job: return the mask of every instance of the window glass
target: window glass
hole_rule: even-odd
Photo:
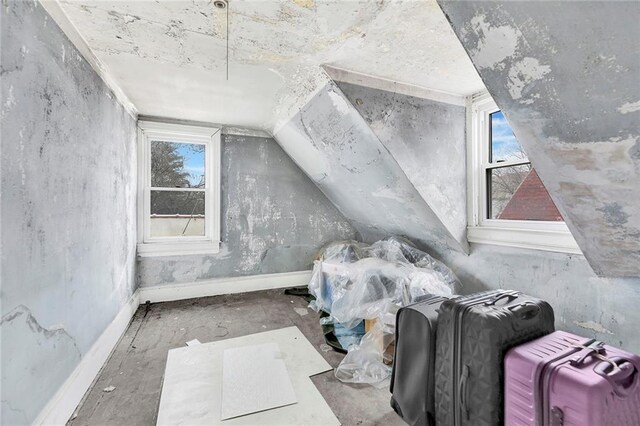
[[[515,137],[512,130],[501,111],[497,111],[489,115],[490,117],[490,163],[499,163],[508,161],[527,160],[527,156]]]
[[[522,168],[518,171],[504,172],[502,176],[497,176],[501,169],[494,169],[492,175],[491,191],[492,218],[496,219],[511,220],[554,221],[563,221],[562,216],[553,202],[542,182],[534,169],[527,166],[508,167],[504,169],[511,169]],[[514,182],[523,176],[522,181],[514,192],[510,194],[511,187],[503,183],[509,180],[505,175],[511,173]],[[526,171],[526,167],[531,170]]]
[[[512,220],[558,221],[563,219],[539,177],[531,165],[524,150],[516,140],[512,130],[502,113],[498,111],[490,114],[489,143],[490,157],[490,164],[487,168],[487,217],[491,219]],[[520,163],[512,166],[500,166],[503,162]]]
[[[151,190],[151,208],[150,233],[151,237],[201,236],[205,235],[205,191],[173,191]]]
[[[182,143],[159,141],[151,141],[151,187],[191,188],[205,188],[205,146],[200,144]]]
[[[531,166],[528,164],[516,166],[490,169],[487,172],[489,176],[487,181],[488,189],[488,195],[490,198],[490,210],[489,217],[493,219],[500,219],[501,214],[531,170]]]

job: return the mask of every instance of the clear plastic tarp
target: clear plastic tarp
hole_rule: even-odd
[[[384,380],[390,375],[390,368],[382,363],[382,345],[371,345],[372,340],[379,340],[383,334],[392,340],[395,327],[395,314],[399,308],[417,301],[422,297],[430,294],[450,296],[459,289],[460,282],[451,270],[442,263],[416,248],[411,243],[397,237],[391,237],[369,245],[352,241],[335,242],[327,246],[314,263],[314,268],[308,291],[316,298],[310,305],[312,309],[329,313],[330,317],[322,319],[350,328],[356,327],[364,320],[376,320],[378,326],[369,331],[360,342],[349,347],[349,352],[336,371],[336,377],[345,382],[364,383],[376,383]]]

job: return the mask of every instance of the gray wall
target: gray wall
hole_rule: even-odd
[[[36,1],[9,1],[1,6],[2,81],[1,140],[2,314],[1,324],[2,386],[2,424],[28,424],[32,422],[116,315],[135,290],[135,120],[128,115],[105,85]]]
[[[549,301],[553,305],[556,315],[556,327],[587,336],[592,336],[633,351],[640,354],[640,333],[637,326],[640,322],[640,278],[616,279],[599,278],[595,275],[584,256],[479,244],[471,244],[469,256],[454,250],[432,251],[433,255],[441,259],[454,270],[463,283],[462,294],[490,289],[505,288],[517,289]],[[397,145],[413,146],[414,163],[429,165],[431,178],[438,182],[449,179],[465,195],[466,169],[464,151],[465,141],[455,138],[446,144],[438,143],[434,134],[434,124],[428,116],[434,111],[430,108],[417,108],[418,105],[427,105],[430,101],[409,97],[400,97],[391,93],[359,86],[345,86],[346,95],[364,100],[361,106],[356,106],[365,119],[378,129],[377,118],[387,110],[390,118],[381,132],[381,138],[395,156]],[[463,127],[457,131],[464,133],[464,120],[452,119],[448,124]],[[456,220],[465,220],[465,212],[450,210],[451,214],[461,215]],[[415,182],[416,187],[430,184],[427,182]],[[435,135],[446,135],[445,130],[438,130]],[[433,157],[446,159],[446,161],[433,161]],[[443,148],[450,153],[442,153]],[[396,98],[391,104],[388,100]]]
[[[466,239],[456,239],[417,190],[393,156],[333,81],[327,81],[300,111],[275,133],[275,139],[355,227],[366,242],[391,234],[410,236],[434,250],[453,250],[465,251],[467,247]]]
[[[438,0],[492,96],[503,111],[590,264],[599,276],[640,278],[640,24],[640,1],[573,2],[567,1],[537,2],[456,1]]]
[[[462,293],[466,294],[482,290],[502,288],[515,289],[546,300],[553,305],[556,317],[556,328],[566,330],[584,336],[593,337],[640,354],[640,308],[640,278],[600,278],[595,275],[584,256],[471,243],[471,253],[467,256],[452,252],[442,255],[442,260],[451,267],[463,283]]]
[[[368,124],[371,129],[396,161],[412,184],[453,236],[460,241],[466,241],[466,169],[458,166],[460,159],[466,157],[465,120],[465,107],[341,82],[336,82],[339,88]],[[450,164],[455,167],[448,168],[444,174],[442,164]]]
[[[222,141],[222,244],[220,254],[208,255],[142,258],[139,262],[139,282],[141,286],[150,286],[190,282],[215,278],[306,270],[311,268],[313,259],[324,244],[336,240],[357,238],[356,232],[352,227],[319,190],[271,138],[229,135],[224,135]]]

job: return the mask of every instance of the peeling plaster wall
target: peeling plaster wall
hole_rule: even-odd
[[[496,2],[472,1],[462,2],[439,0],[440,4],[494,99],[501,108],[567,223],[582,251],[597,274],[610,277],[640,277],[640,272],[640,42],[640,3],[636,1],[622,2]]]
[[[404,235],[419,241],[422,246],[437,252],[451,249],[465,251],[467,247],[466,241],[456,240],[421,196],[392,155],[333,81],[329,80],[299,112],[274,135],[277,141],[354,226],[365,241],[375,240],[390,234]]]
[[[640,278],[621,279],[605,279],[596,276],[583,256],[480,244],[471,244],[469,256],[456,251],[432,252],[451,267],[463,283],[462,294],[491,289],[504,288],[516,289],[547,300],[553,305],[556,316],[556,327],[586,336],[591,336],[640,353],[640,334],[637,327],[640,322]],[[452,181],[457,182],[461,197],[465,195],[466,170],[464,150],[465,141],[455,138],[456,143],[438,144],[431,143],[435,127],[429,115],[433,110],[419,106],[429,106],[429,101],[409,96],[405,97],[364,87],[339,84],[370,124],[397,159],[401,157],[395,151],[403,147],[414,154],[412,161],[416,164],[429,165],[430,179],[438,180],[438,176],[447,176],[453,173]],[[464,116],[461,120],[451,119],[447,124],[457,127],[448,133],[445,129],[438,130],[435,135],[464,134]],[[377,121],[384,111],[390,112],[384,128]],[[463,212],[459,220],[465,220],[467,215]],[[433,161],[433,157],[439,157],[442,161]],[[362,99],[362,104],[358,105],[357,99]]]
[[[273,139],[267,138],[232,135],[222,135],[222,244],[220,254],[210,255],[142,258],[139,262],[139,282],[141,286],[150,286],[179,283],[226,277],[297,271],[310,269],[314,258],[321,247],[330,241],[357,238],[355,231],[345,219],[283,151]]]
[[[337,82],[338,86],[368,124],[371,129],[393,156],[416,189],[453,236],[463,244],[466,244],[467,215],[466,210],[466,171],[464,167],[459,167],[466,155],[465,122],[465,107],[347,83]],[[448,164],[454,167],[442,168]]]
[[[1,69],[2,80],[1,131],[1,176],[2,318],[0,322],[2,370],[2,425],[31,424],[134,292],[135,280],[135,122],[37,2],[9,1],[1,5]]]
[[[600,278],[594,274],[584,256],[479,244],[472,244],[469,257],[450,252],[443,257],[444,262],[453,269],[462,282],[464,294],[491,289],[505,288],[519,290],[548,301],[554,308],[557,329],[563,329],[583,336],[592,337],[640,354],[640,333],[637,328],[640,323],[640,278]]]

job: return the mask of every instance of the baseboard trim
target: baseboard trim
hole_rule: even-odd
[[[294,272],[267,274],[216,279],[186,283],[146,287],[139,288],[139,299],[141,304],[147,301],[153,303],[190,299],[194,298],[256,291],[308,285],[311,277],[311,271],[298,271]]]
[[[148,300],[153,303],[219,295],[301,286],[308,284],[311,276],[311,271],[298,271],[294,272],[279,273],[227,278],[172,285],[145,287],[140,288],[134,293],[87,353],[83,357],[78,365],[35,420],[33,424],[38,425],[65,425],[71,417],[84,396],[89,389],[114,348],[127,329],[133,316],[140,305]]]
[[[127,329],[132,318],[139,306],[139,293],[137,290],[122,308],[91,348],[82,358],[79,364],[41,412],[35,421],[34,425],[65,425],[72,415],[120,339]]]

